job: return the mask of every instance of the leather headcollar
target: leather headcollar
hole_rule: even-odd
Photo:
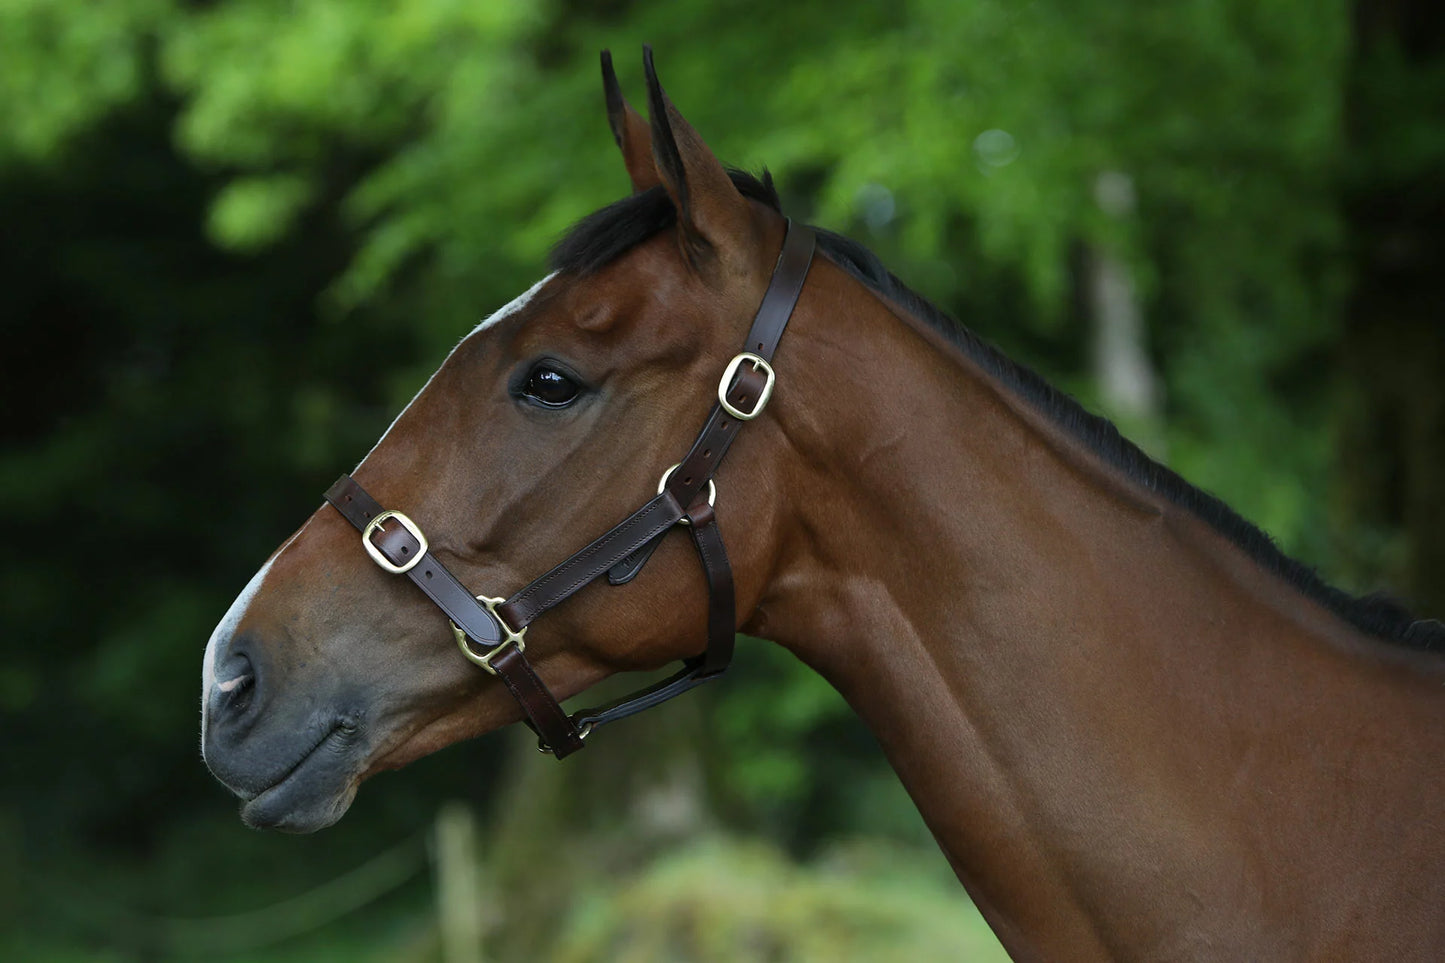
[[[363,545],[376,563],[391,574],[404,574],[448,616],[464,656],[499,677],[523,709],[529,726],[539,735],[539,747],[560,759],[582,747],[584,738],[596,727],[658,704],[721,673],[730,663],[735,637],[735,598],[731,569],[713,511],[714,474],[742,426],[762,413],[776,383],[771,361],[806,280],[817,241],[811,228],[789,222],[782,251],[745,343],[723,372],[716,402],[696,440],[682,461],[664,474],[657,494],[612,529],[507,599],[475,596],[431,554],[422,530],[403,513],[385,510],[348,475],[343,475],[324,496],[362,535]],[[525,631],[532,621],[605,573],[613,585],[627,584],[644,565],[665,534],[678,524],[687,525],[706,575],[709,595],[708,647],[670,678],[615,702],[567,716],[525,657]]]

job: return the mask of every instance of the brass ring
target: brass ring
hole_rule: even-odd
[[[679,467],[681,463],[677,463],[665,470],[657,486],[657,494],[661,494],[665,490],[667,482],[673,472]],[[708,496],[707,500],[710,507],[714,506],[716,497],[716,486],[713,478],[708,478]],[[690,527],[691,523],[685,516],[679,519],[678,524]]]

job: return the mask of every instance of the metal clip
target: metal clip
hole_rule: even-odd
[[[491,660],[501,653],[508,645],[515,644],[519,652],[525,652],[525,626],[519,631],[514,631],[496,610],[496,606],[505,601],[502,597],[493,598],[478,595],[476,599],[483,604],[505,634],[503,640],[483,654],[477,654],[468,643],[468,635],[454,622],[449,622],[458,645],[464,656],[492,675],[496,675],[497,671],[491,664]]]

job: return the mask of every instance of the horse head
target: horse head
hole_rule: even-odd
[[[606,53],[602,63],[608,116],[635,192],[582,224],[553,256],[557,270],[468,333],[353,472],[355,483],[425,536],[427,555],[478,596],[505,597],[593,539],[659,489],[659,476],[685,453],[769,284],[787,229],[769,184],[728,172],[668,99],[647,54],[650,124],[623,99]],[[459,654],[447,616],[410,583],[374,563],[343,514],[324,504],[270,557],[231,607],[209,641],[204,659],[202,749],[211,771],[243,800],[242,817],[255,826],[310,832],[339,820],[365,777],[518,720],[523,712],[501,684]],[[650,561],[623,587],[595,584],[538,620],[526,637],[526,657],[546,688],[562,700],[619,671],[651,669],[701,653],[708,645],[707,587],[686,538],[673,534],[656,538]],[[762,419],[717,482],[746,478],[746,497],[728,497],[726,512],[738,614],[756,608],[774,547],[768,539],[779,483],[760,454],[776,432]],[[616,254],[618,234],[645,238]]]

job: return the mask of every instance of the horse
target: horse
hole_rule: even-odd
[[[644,51],[650,121],[623,99],[608,54],[602,54],[606,112],[634,192],[583,220],[556,247],[548,276],[467,334],[366,456],[252,578],[209,639],[203,664],[202,755],[253,826],[309,833],[339,820],[366,777],[521,719],[559,759],[617,714],[637,711],[721,674],[737,628],[786,647],[836,687],[872,730],[961,882],[1016,959],[1439,959],[1445,934],[1445,626],[1331,588],[1224,505],[1145,456],[1113,428],[914,294],[857,242],[786,220],[771,181],[726,169],[669,99]],[[568,716],[556,704],[615,674],[682,661],[678,674],[620,704]]]

